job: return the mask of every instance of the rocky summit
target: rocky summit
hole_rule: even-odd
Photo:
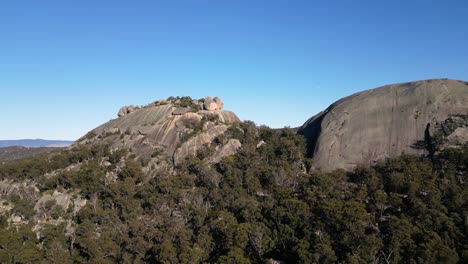
[[[104,142],[115,148],[128,148],[140,158],[150,160],[161,165],[161,159],[169,158],[169,163],[176,165],[186,157],[190,155],[196,155],[199,150],[211,144],[214,139],[221,135],[233,124],[240,123],[240,119],[232,112],[223,110],[224,105],[220,98],[216,97],[212,99],[208,96],[203,99],[193,100],[189,97],[172,97],[154,102],[148,105],[140,107],[136,106],[123,106],[118,112],[118,117],[94,129],[81,139],[77,144],[91,144]],[[240,142],[235,142],[231,140],[220,146],[216,146],[211,160],[216,161],[223,156],[235,153],[240,146]]]
[[[468,82],[444,79],[437,79],[389,85],[357,93],[335,102],[324,111],[312,117],[299,129],[298,133],[304,135],[307,140],[309,154],[313,158],[315,167],[320,170],[329,171],[338,168],[349,170],[358,165],[371,165],[380,160],[402,154],[433,154],[441,148],[466,143],[468,139]]]

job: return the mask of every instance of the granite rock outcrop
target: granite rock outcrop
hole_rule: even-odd
[[[126,106],[121,108],[118,113],[119,118],[110,121],[94,129],[81,139],[77,144],[94,144],[104,142],[114,148],[124,148],[129,149],[139,157],[145,159],[153,159],[156,153],[162,153],[170,159],[169,163],[176,165],[186,157],[190,155],[196,155],[201,148],[211,144],[214,138],[224,133],[230,126],[242,122],[232,111],[223,110],[223,102],[216,96],[213,100],[209,97],[199,100],[193,100],[189,97],[170,98],[160,100],[143,107]],[[211,159],[216,161],[226,153],[234,153],[227,151],[221,151],[219,156]]]
[[[386,158],[398,156],[403,153],[410,154],[422,154],[430,152],[427,147],[431,145],[430,140],[434,137],[429,130],[451,118],[468,114],[468,82],[444,79],[435,79],[389,85],[357,93],[342,99],[332,104],[324,111],[310,118],[297,132],[306,136],[309,155],[313,158],[315,167],[326,172],[338,168],[349,170],[358,165],[371,165]],[[443,144],[451,142],[463,142],[467,133],[463,125],[444,136],[450,139]]]

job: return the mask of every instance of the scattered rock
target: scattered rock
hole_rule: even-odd
[[[257,149],[266,144],[266,142],[262,140],[256,145],[256,147]]]
[[[23,218],[23,217],[19,215],[14,214],[10,216],[7,221],[9,224],[10,225],[20,225],[24,223],[26,223],[26,222]]]
[[[16,224],[22,221],[22,217],[20,216],[15,215],[11,217],[11,222],[14,224]]]
[[[464,127],[458,127],[460,128],[456,128],[453,133],[452,133],[446,138],[448,146],[456,146],[463,145],[468,143],[468,128]]]
[[[440,150],[451,147],[456,147],[461,146],[468,143],[468,115],[453,115],[443,121],[432,124],[428,124],[427,129],[427,136],[429,136],[429,139],[426,138],[422,145],[427,148],[434,153]]]
[[[0,216],[1,216],[8,212],[12,209],[13,209],[13,206],[6,200],[0,199]]]
[[[79,196],[77,198],[73,199],[73,213],[75,214],[81,210],[81,208],[82,208],[86,205],[88,200],[84,199]]]
[[[269,263],[272,264],[286,264],[286,262],[280,260],[270,259],[269,258]]]

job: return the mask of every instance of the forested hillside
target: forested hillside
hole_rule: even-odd
[[[378,164],[373,167],[359,167],[350,173],[340,170],[329,173],[320,173],[312,168],[313,160],[307,159],[304,138],[290,129],[274,130],[247,122],[230,127],[225,133],[215,139],[213,143],[221,145],[233,138],[241,141],[242,147],[237,154],[226,157],[214,165],[204,161],[215,150],[211,145],[201,149],[196,156],[189,156],[175,168],[154,175],[146,162],[125,149],[112,149],[103,145],[84,146],[80,145],[60,153],[0,165],[0,263],[267,263],[274,260],[289,263],[462,263],[468,261],[467,221],[468,217],[466,180],[468,160],[468,146],[447,149],[430,158],[404,155]]]

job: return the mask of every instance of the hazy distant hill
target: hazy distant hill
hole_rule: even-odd
[[[37,154],[44,153],[48,153],[57,152],[63,149],[64,148],[56,147],[26,147],[16,146],[13,146],[9,147],[1,147],[0,150],[0,163],[5,162],[24,159],[30,158]]]
[[[32,139],[21,139],[17,140],[0,140],[0,147],[20,146],[25,147],[64,147],[69,146],[74,143],[72,142],[74,141],[54,140]]]

